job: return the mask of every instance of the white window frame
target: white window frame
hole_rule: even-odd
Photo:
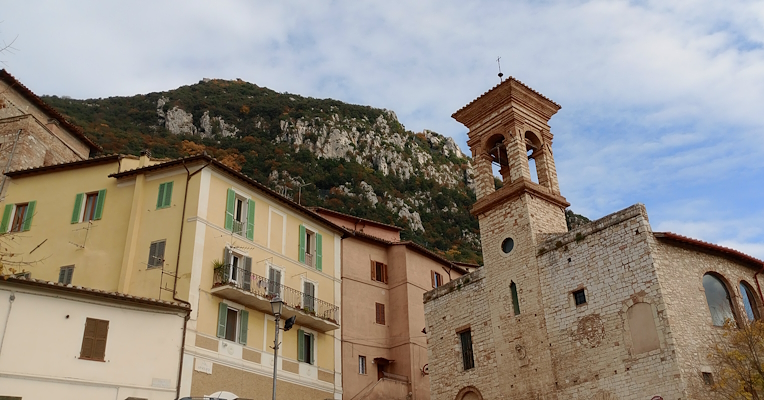
[[[359,371],[357,372],[361,375],[367,375],[368,373],[367,365],[366,360],[366,356],[362,355],[359,355],[358,358],[359,362],[358,363]]]
[[[317,256],[316,245],[316,236],[320,231],[316,228],[303,222],[302,225],[304,226],[306,235],[310,235],[310,242],[306,236],[305,263],[304,264],[316,269],[316,261]],[[308,257],[309,253],[311,257],[312,263],[308,263]],[[309,248],[313,249],[312,253],[307,252]]]
[[[300,325],[299,329],[306,333],[310,334],[314,337],[313,344],[311,351],[312,355],[311,359],[316,361],[314,363],[306,362],[299,362],[301,363],[313,366],[317,366],[318,362],[317,353],[318,332]],[[298,358],[299,360],[299,353]]]
[[[279,286],[280,284],[278,296],[283,299],[283,293],[281,293],[281,287],[284,286],[284,283],[286,271],[283,267],[273,264],[269,261],[266,261],[266,276],[265,274],[266,279],[270,280],[270,270],[273,269],[280,271],[280,275]],[[270,293],[270,291],[267,292]]]
[[[231,256],[231,260],[225,260],[224,263],[229,267],[228,274],[228,281],[238,284],[238,270],[237,273],[237,279],[234,279],[233,259],[238,257],[239,261],[237,268],[244,270],[243,269],[243,257],[249,257],[248,252],[243,252],[238,249],[231,246],[228,245],[226,246],[230,252]]]
[[[248,203],[249,197],[245,194],[235,188],[232,188],[234,192],[234,208],[232,218],[234,224],[240,224],[240,230],[238,233],[233,226],[232,229],[232,233],[236,234],[236,235],[246,239],[246,235],[248,211]],[[242,203],[241,208],[241,220],[236,220],[236,211],[237,203],[240,199]]]
[[[227,310],[235,310],[237,314],[236,320],[236,324],[234,332],[234,339],[235,340],[231,341],[225,337],[221,338],[227,342],[235,343],[241,345],[239,342],[239,336],[241,320],[241,311],[247,309],[242,305],[226,300],[222,300],[227,306]],[[227,314],[226,317],[226,335],[228,332],[228,325]]]
[[[7,228],[7,232],[10,233],[19,233],[23,232],[24,221],[27,217],[28,218],[25,214],[23,219],[22,220],[21,230],[17,231],[12,231],[13,227],[13,223],[15,219],[19,205],[26,205],[27,207],[24,213],[28,212],[29,202],[25,202],[27,203],[19,203],[13,204],[13,208],[12,211]]]
[[[315,312],[315,308],[316,306],[315,301],[318,297],[318,282],[316,281],[311,280],[304,276],[301,276],[301,291],[304,295],[305,291],[305,283],[309,283],[313,284],[314,288],[314,300],[313,309]],[[304,310],[305,306],[304,301],[304,297],[300,299],[301,306]]]
[[[97,208],[99,199],[99,190],[94,192],[86,192],[82,193],[83,195],[82,203],[80,209],[79,223],[92,221],[96,221],[94,220],[84,221],[84,215],[87,208],[87,199],[89,195],[95,194],[95,202],[93,211],[95,214],[95,209]]]

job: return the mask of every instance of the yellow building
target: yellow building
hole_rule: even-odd
[[[250,399],[270,399],[273,362],[274,319],[268,301],[277,295],[285,301],[283,317],[297,316],[295,327],[280,336],[278,397],[308,399],[341,398],[340,295],[341,239],[348,231],[319,215],[279,195],[259,183],[205,155],[161,162],[145,156],[112,155],[81,161],[10,172],[6,198],[0,203],[3,213],[0,229],[10,254],[34,278],[170,301],[187,301],[192,307],[184,348],[184,354],[178,386],[178,396],[205,396],[222,390]]]

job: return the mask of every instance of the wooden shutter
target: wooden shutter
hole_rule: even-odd
[[[82,204],[84,196],[84,193],[80,193],[76,195],[75,200],[71,221],[72,225],[80,222],[80,217]]]
[[[305,259],[306,243],[305,244],[306,236],[306,229],[304,225],[300,225],[299,228],[299,245],[298,254],[299,262],[305,263]]]
[[[309,345],[310,350],[310,354],[307,355],[307,357],[310,361],[310,364],[315,365],[315,360],[314,355],[317,351],[315,349],[315,335],[311,333],[312,334],[308,334],[308,339],[310,342],[310,347]]]
[[[387,265],[385,264],[381,264],[383,282],[386,283],[388,283],[387,272]]]
[[[31,227],[32,217],[33,219],[36,203],[36,201],[30,201],[27,206],[26,211],[24,216],[23,227],[22,231],[29,231]]]
[[[383,325],[385,325],[385,304],[375,303],[376,305],[376,323]]]
[[[318,271],[322,271],[322,236],[320,233],[316,233],[316,268]]]
[[[234,211],[235,205],[235,193],[233,189],[229,188],[227,192],[226,208],[226,212],[224,226],[225,229],[231,231],[233,230]]]
[[[97,202],[95,211],[94,220],[100,220],[102,217],[105,199],[106,189],[103,189],[98,192]]]
[[[169,207],[171,204],[173,188],[173,184],[174,182],[170,181],[172,182],[167,182],[164,184],[165,186],[163,202],[163,207]]]
[[[240,310],[239,313],[240,320],[239,321],[239,343],[243,345],[247,344],[248,320],[248,311],[244,310]]]
[[[158,209],[164,207],[164,195],[166,183],[163,183],[159,185],[157,202],[156,207]]]
[[[243,289],[249,291],[251,287],[251,279],[252,257],[244,257],[244,273],[242,278],[243,284]]]
[[[87,318],[82,342],[80,358],[94,360],[103,361],[105,357],[106,342],[107,338],[109,321]]]
[[[299,328],[298,333],[298,361],[302,362],[306,362],[305,351],[305,332]]]
[[[435,272],[433,271],[431,271],[431,283],[433,288],[437,287],[436,286],[435,276]]]
[[[219,306],[218,326],[217,331],[217,337],[225,338],[226,334],[227,311],[228,309],[227,304],[223,302],[219,302]]]
[[[8,231],[9,223],[11,215],[12,214],[14,205],[12,204],[7,204],[4,209],[3,217],[2,218],[2,222],[0,225],[0,233],[4,233]]]
[[[376,281],[376,262],[372,260],[371,261],[371,280]]]
[[[255,201],[251,199],[248,199],[247,208],[246,236],[249,240],[253,240],[254,236],[254,232],[255,210]]]

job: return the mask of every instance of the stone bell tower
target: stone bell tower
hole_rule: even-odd
[[[509,378],[499,384],[501,393],[534,394],[533,398],[555,398],[555,381],[547,332],[537,260],[537,243],[543,239],[539,235],[567,232],[564,210],[570,205],[560,193],[552,149],[553,136],[547,122],[561,107],[517,80],[510,77],[454,114],[454,118],[469,128],[468,141],[474,161],[477,200],[471,211],[479,220],[484,262],[486,293],[496,351],[498,375]],[[503,185],[496,190],[493,166],[497,166]],[[535,164],[535,174],[530,170]]]

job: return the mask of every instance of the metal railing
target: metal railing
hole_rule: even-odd
[[[232,232],[236,234],[238,234],[244,236],[246,232],[246,221],[238,221],[234,219],[233,221],[232,228]]]
[[[313,254],[305,252],[305,264],[309,265],[307,266],[315,267],[315,259]]]
[[[214,276],[213,287],[229,285],[265,298],[269,300],[279,295],[285,305],[310,315],[327,320],[336,324],[338,320],[339,307],[312,296],[263,277],[240,268],[229,265],[224,265],[214,269]]]

